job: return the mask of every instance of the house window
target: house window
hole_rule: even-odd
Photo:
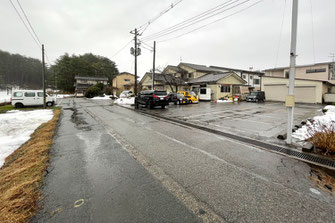
[[[323,69],[308,69],[307,68],[306,73],[317,73],[326,72],[326,68],[321,68]]]
[[[130,82],[130,79],[124,79],[125,82]]]
[[[222,85],[221,88],[221,93],[229,93],[230,91],[230,85]]]
[[[242,78],[245,79],[246,79],[246,75],[243,75]]]
[[[255,85],[259,85],[260,83],[260,79],[254,79],[253,81]]]
[[[285,74],[285,78],[289,78],[289,71],[286,71]]]
[[[188,78],[193,78],[193,73],[189,73],[188,76]]]
[[[253,76],[248,77],[251,79],[253,79]]]

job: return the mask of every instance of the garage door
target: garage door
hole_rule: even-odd
[[[295,89],[295,101],[299,103],[316,103],[316,87],[314,86],[296,86]],[[266,100],[273,101],[280,101],[284,102],[286,97],[288,93],[288,87],[285,85],[265,85],[264,88],[265,93],[266,97]]]
[[[264,88],[266,100],[273,101],[285,101],[286,96],[288,93],[288,89],[285,83],[280,85],[265,85]]]
[[[296,102],[305,103],[316,103],[316,87],[314,86],[296,86],[295,88],[295,92]]]

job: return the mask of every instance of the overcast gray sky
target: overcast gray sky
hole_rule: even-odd
[[[51,63],[66,52],[70,54],[82,54],[90,52],[107,57],[116,62],[120,71],[134,72],[134,59],[129,52],[130,44],[116,56],[111,57],[134,37],[129,32],[154,17],[176,0],[55,0],[51,1],[39,0],[19,0],[40,39],[45,45]],[[184,29],[167,36],[157,39],[157,58],[156,65],[161,68],[168,64],[176,65],[181,61],[209,65],[214,65],[245,69],[263,69],[278,66],[289,66],[290,30],[292,0],[264,0],[258,4],[244,11],[184,36],[164,42],[159,42],[179,35],[189,31]],[[335,0],[299,0],[299,7],[298,36],[297,51],[298,55],[297,64],[331,61],[330,53],[335,53]],[[0,49],[13,53],[17,53],[36,58],[40,58],[40,51],[16,14],[9,0],[0,0],[0,22],[1,26]],[[196,15],[228,0],[185,0],[151,24],[143,34],[144,37]],[[152,53],[148,50],[142,48],[142,54],[138,59],[138,72],[140,76],[152,68]],[[189,28],[194,29],[208,22],[221,18],[257,2],[257,0],[252,0],[240,6]],[[16,7],[18,0],[12,0]],[[281,23],[284,27],[281,32]],[[152,40],[147,43],[152,45]]]

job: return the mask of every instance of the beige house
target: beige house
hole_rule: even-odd
[[[169,74],[155,73],[155,78],[154,88],[157,90],[165,90],[168,92],[176,92],[180,90],[189,90],[189,86],[181,78],[173,76],[174,75]],[[147,72],[143,77],[140,82],[141,87],[142,85],[142,90],[151,90],[152,88],[152,73]]]
[[[306,65],[300,65],[296,66],[296,78],[305,79],[315,80],[326,81],[331,81],[331,82],[335,81],[335,62],[329,62],[327,63],[321,63]],[[279,67],[281,68],[266,69],[265,72],[265,76],[276,77],[288,78],[289,76],[289,67]]]
[[[332,100],[334,94],[333,89],[335,90],[334,85],[328,81],[314,80],[296,78],[295,83],[295,88],[294,92],[295,96],[295,101],[298,103],[315,103],[332,102],[325,100],[325,96],[330,97],[328,100]],[[262,86],[265,92],[266,100],[273,101],[279,101],[284,102],[286,97],[288,94],[289,79],[280,77],[263,77]]]
[[[306,65],[300,65],[296,66],[295,93],[295,101],[303,103],[328,103],[335,102],[335,63],[331,62],[326,63],[321,63]],[[267,100],[280,101],[284,102],[286,97],[288,93],[289,73],[289,67],[280,67],[282,68],[266,69],[265,72],[265,77],[263,77],[262,86],[265,92],[266,98]]]
[[[187,63],[181,63],[177,66],[172,66],[170,65],[165,68],[162,73],[155,74],[155,89],[165,90],[169,92],[176,92],[180,90],[184,90],[188,91],[191,90],[198,93],[201,88],[211,88],[211,100],[215,100],[219,98],[224,97],[228,95],[241,95],[241,86],[244,86],[247,82],[242,79],[239,75],[234,72],[212,67],[208,67],[204,65],[200,65]],[[143,77],[140,82],[143,90],[152,89],[152,73],[146,73]]]
[[[234,95],[240,95],[240,87],[244,85],[246,82],[234,72],[225,72],[221,73],[210,73],[202,76],[193,80],[189,81],[189,84],[191,84],[193,89],[195,88],[199,88],[203,87],[212,89],[211,90],[211,100],[215,100],[224,97]]]
[[[113,94],[119,96],[121,92],[125,90],[129,90],[134,92],[135,75],[125,72],[123,72],[119,74],[112,80]]]

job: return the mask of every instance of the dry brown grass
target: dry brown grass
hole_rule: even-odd
[[[5,163],[0,170],[0,223],[27,222],[35,214],[38,209],[38,202],[41,196],[40,187],[48,165],[49,155],[49,150],[52,144],[55,129],[60,116],[61,110],[54,110],[54,117],[48,122],[40,126],[32,135],[31,139],[23,145],[8,157],[6,158]]]
[[[311,170],[315,174],[311,174],[311,179],[316,182],[318,186],[324,190],[330,191],[331,193],[335,194],[335,172],[334,170],[330,170],[322,167],[312,166]]]
[[[325,155],[330,155],[335,153],[335,123],[334,121],[329,124],[330,125],[325,125],[318,122],[314,123],[314,127],[310,126],[309,128],[308,126],[308,132],[309,136],[308,141],[310,142],[317,147],[317,148],[322,150]]]

